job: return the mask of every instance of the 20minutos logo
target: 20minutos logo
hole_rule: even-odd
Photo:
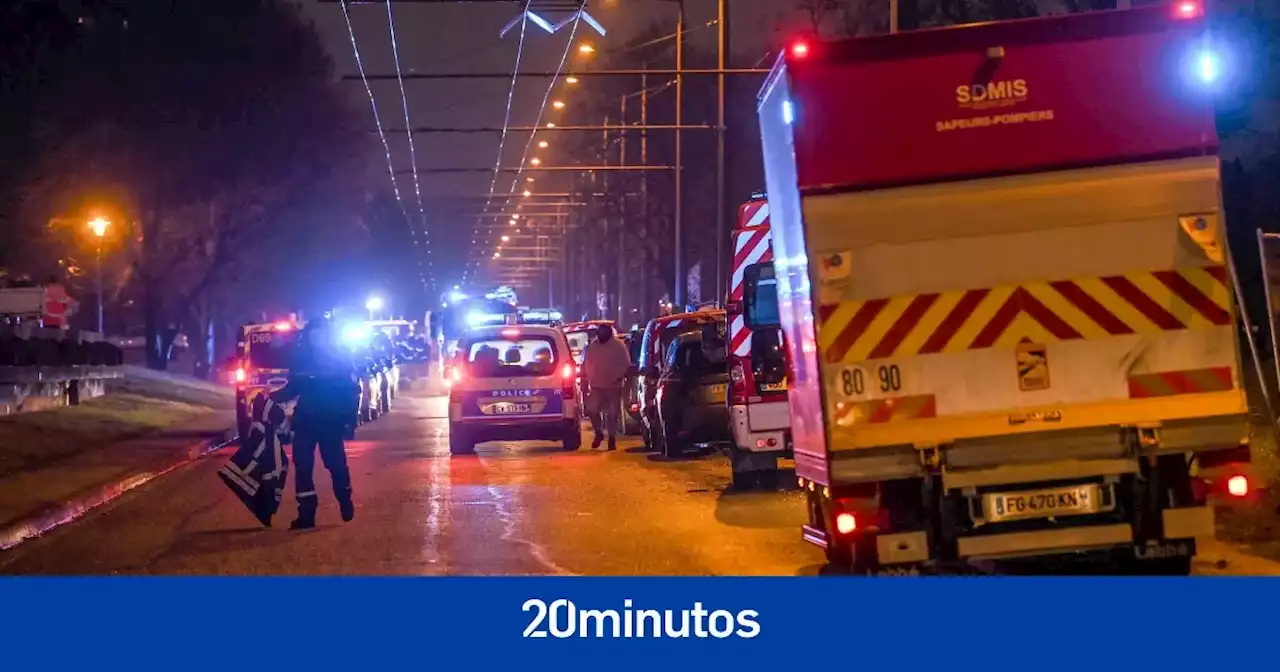
[[[623,599],[623,609],[580,609],[570,600],[562,598],[548,603],[542,599],[534,598],[523,602],[522,611],[531,614],[531,619],[522,635],[526,638],[673,638],[754,638],[761,632],[756,610],[742,610],[735,613],[725,610],[707,610],[701,602],[695,602],[692,609],[633,609],[632,599]]]

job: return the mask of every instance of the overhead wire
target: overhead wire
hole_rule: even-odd
[[[559,80],[573,45],[577,30],[581,22],[583,8],[586,4],[584,0],[580,6],[572,24],[565,48],[554,74],[544,93],[535,122],[534,127],[540,126],[551,92]],[[505,207],[509,208],[518,184],[527,164],[528,155],[536,137],[536,133],[530,133],[508,193]]]
[[[505,107],[503,123],[498,145],[493,173],[482,213],[473,229],[473,244],[479,234],[480,222],[482,217],[489,212],[497,182],[509,127],[515,91],[519,74],[528,20],[527,15],[527,2],[522,9],[519,38]],[[471,260],[469,256],[464,268],[463,281],[466,281]],[[477,259],[475,263],[477,272],[481,261]]]
[[[404,217],[414,244],[418,244],[417,233],[401,195],[395,175],[395,170],[389,143],[383,126],[381,122],[375,98],[367,77],[350,14],[347,0],[340,0],[340,4],[352,46],[354,58],[363,84],[370,102],[374,123],[384,149],[385,156],[393,193]],[[425,290],[427,286],[427,280],[420,256],[414,256],[419,269],[419,274]]]
[[[389,31],[393,57],[401,98],[405,121],[415,197],[418,208],[419,222],[421,229],[424,252],[427,257],[427,267],[431,268],[431,250],[425,214],[425,209],[423,205],[416,156],[416,150],[409,108],[398,51],[392,0],[387,0],[386,5]],[[414,244],[419,246],[419,240],[414,233]],[[427,279],[423,277],[424,283],[428,284]],[[414,227],[410,224],[411,233]]]

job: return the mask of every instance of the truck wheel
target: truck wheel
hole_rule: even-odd
[[[582,441],[580,426],[575,422],[567,429],[563,441],[563,448],[567,451],[579,451]]]
[[[450,451],[452,455],[470,455],[475,453],[475,443],[460,426],[451,425],[449,439]]]

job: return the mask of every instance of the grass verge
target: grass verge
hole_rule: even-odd
[[[234,402],[233,392],[226,387],[182,376],[150,371],[136,367],[126,367],[125,378],[109,381],[107,395],[88,400],[78,406],[0,417],[0,477],[35,468],[82,452],[185,423],[213,412],[232,410]]]

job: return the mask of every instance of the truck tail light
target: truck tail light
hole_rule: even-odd
[[[1247,477],[1243,475],[1238,474],[1227,479],[1226,484],[1227,493],[1234,497],[1246,497],[1250,492],[1250,485]]]
[[[836,515],[836,531],[842,535],[847,535],[852,533],[857,530],[857,520],[855,514],[851,512],[842,512]]]
[[[730,385],[728,399],[729,405],[739,405],[744,404],[748,393],[745,372],[745,367],[742,359],[735,357],[730,369]]]
[[[793,58],[801,59],[807,57],[810,49],[808,43],[804,41],[795,41],[790,47],[790,53]]]
[[[234,376],[236,383],[245,383],[248,377],[248,373],[245,367],[241,366],[235,370]]]

